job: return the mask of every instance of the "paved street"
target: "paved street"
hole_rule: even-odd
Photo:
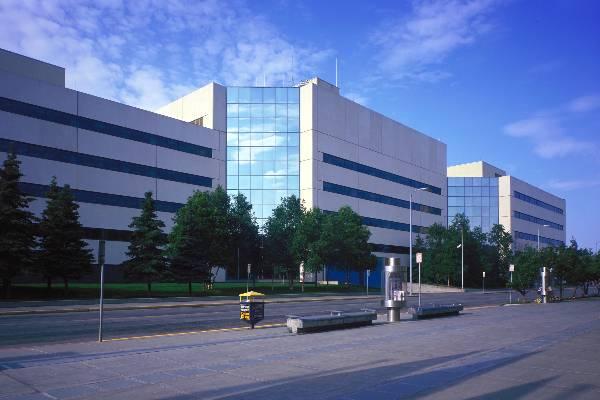
[[[461,316],[419,321],[408,321],[347,330],[301,335],[290,335],[285,328],[278,328],[206,333],[136,340],[45,345],[0,349],[0,400],[73,399],[292,399],[296,398],[325,399],[471,399],[480,398],[517,399],[600,399],[600,299],[589,299],[545,305],[532,304],[513,306],[476,308],[465,311]]]
[[[239,319],[239,308],[237,304],[206,307],[186,307],[114,311],[105,312],[104,329],[106,337],[111,338],[224,328],[246,326]],[[75,313],[58,313],[35,315],[0,316],[0,348],[8,346],[95,340],[97,336],[98,312],[77,312]],[[286,315],[305,315],[334,310],[347,311],[379,307],[379,297],[371,296],[363,299],[307,302],[296,302],[267,304],[264,324],[284,323]],[[508,297],[507,292],[489,292],[484,295],[480,292],[423,294],[422,303],[439,302],[459,302],[467,306],[475,306],[507,303]],[[417,298],[411,297],[408,304],[416,304]]]

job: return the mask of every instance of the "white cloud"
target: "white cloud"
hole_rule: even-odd
[[[377,60],[380,73],[385,75],[386,79],[409,80],[419,80],[433,82],[449,77],[449,72],[439,70],[436,66],[442,62],[452,53],[475,42],[479,37],[490,30],[489,15],[498,1],[492,0],[435,0],[433,1],[413,1],[411,13],[406,17],[388,20],[376,30],[372,37],[371,43],[375,45],[378,50]]]
[[[595,96],[584,96],[573,100],[562,106],[552,110],[535,113],[528,117],[505,125],[504,132],[509,136],[528,139],[532,143],[534,152],[540,157],[548,159],[577,154],[595,154],[598,150],[597,143],[578,138],[574,133],[567,133],[567,126],[571,126],[573,121],[582,113],[600,107],[600,99]]]
[[[292,42],[283,36],[271,23],[260,16],[252,15],[241,3],[212,0],[145,0],[126,2],[118,0],[88,1],[69,0],[59,1],[43,1],[3,0],[0,4],[0,47],[65,67],[67,71],[67,86],[96,95],[147,109],[153,109],[181,95],[183,90],[192,89],[213,80],[226,84],[262,84],[265,74],[269,83],[290,84],[292,77],[297,81],[314,73],[322,62],[333,53],[329,50]]]
[[[545,186],[551,189],[562,190],[568,191],[571,190],[575,190],[600,186],[600,179],[588,179],[586,180],[553,180],[547,183]]]
[[[600,95],[590,95],[586,96],[583,96],[575,99],[570,102],[567,106],[567,110],[574,112],[585,112],[592,111],[596,109],[600,108]]]

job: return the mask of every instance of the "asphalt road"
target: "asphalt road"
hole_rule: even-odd
[[[104,312],[104,338],[117,338],[146,335],[238,327],[247,326],[244,322],[239,320],[239,306],[235,305],[196,308],[184,307],[161,309],[129,310]],[[0,316],[0,347],[24,346],[45,343],[57,343],[91,341],[97,339],[98,321],[98,312],[79,312],[35,315]],[[333,310],[354,311],[364,308],[380,308],[379,297],[371,296],[358,300],[273,303],[265,305],[265,319],[261,324],[285,323],[286,315],[307,315],[328,312]],[[469,292],[463,293],[422,294],[422,303],[446,303],[459,302],[467,307],[473,306],[496,305],[506,303],[508,299],[508,292]],[[408,305],[417,304],[417,298],[413,297],[408,300]]]

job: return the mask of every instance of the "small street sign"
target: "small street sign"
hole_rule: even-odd
[[[484,270],[483,273],[483,278],[485,278],[486,274]]]
[[[418,263],[422,263],[422,253],[418,252],[420,253],[416,253],[416,262]]]
[[[514,264],[510,264],[509,268],[509,272],[514,272],[515,267]]]

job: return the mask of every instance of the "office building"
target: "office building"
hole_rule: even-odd
[[[528,246],[537,248],[539,239],[540,247],[561,245],[566,242],[566,201],[562,199],[512,176],[506,174],[506,172],[482,161],[448,167],[448,225],[456,214],[463,213],[468,217],[472,228],[478,226],[487,234],[494,224],[500,224],[513,236],[513,246],[515,250],[520,250]]]
[[[345,205],[351,206],[361,217],[372,233],[371,240],[381,267],[383,257],[401,257],[403,265],[408,265],[409,229],[409,198],[413,197],[413,239],[434,223],[446,223],[446,145],[346,98],[339,94],[339,88],[315,77],[294,87],[226,87],[212,83],[159,109],[159,113],[205,126],[220,132],[227,131],[227,189],[230,194],[243,193],[252,203],[258,220],[262,224],[283,196],[299,195],[306,207],[316,207],[333,212]],[[343,279],[335,271],[329,270],[326,279]],[[373,284],[379,285],[379,274],[373,273]],[[354,275],[353,281],[363,281],[364,277]]]
[[[140,214],[140,207],[146,191],[153,191],[159,217],[165,222],[167,231],[171,228],[173,214],[195,190],[210,190],[225,183],[225,136],[218,131],[121,104],[88,94],[65,88],[65,69],[0,49],[0,163],[4,160],[9,149],[15,151],[21,163],[23,191],[34,198],[30,208],[39,215],[45,206],[45,196],[52,178],[56,177],[59,185],[69,184],[77,201],[86,238],[95,255],[99,239],[103,233],[106,239],[106,263],[115,265],[124,261],[129,237],[131,218]]]

